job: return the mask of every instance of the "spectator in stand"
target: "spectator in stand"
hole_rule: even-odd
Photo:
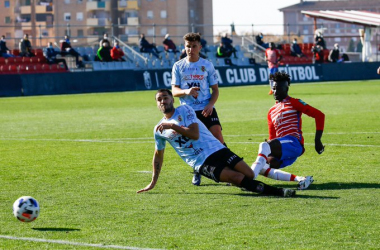
[[[236,50],[232,45],[233,42],[232,39],[228,38],[228,34],[226,32],[223,37],[221,39],[221,43],[225,49],[226,51],[226,55],[227,53],[230,57],[232,53],[233,55],[234,53],[234,58],[237,58],[236,54]]]
[[[171,41],[170,36],[171,35],[167,34],[166,33],[165,38],[163,41],[165,51],[168,52],[176,53],[179,52],[176,47],[176,46],[172,40]]]
[[[325,41],[321,32],[316,32],[315,39],[315,45],[319,45],[324,49],[326,49],[326,45]]]
[[[262,33],[258,33],[260,34],[256,35],[255,40],[256,38],[256,43],[261,46],[265,48],[266,50],[269,46],[268,43],[264,43],[263,38],[264,37]]]
[[[207,53],[211,51],[209,50],[207,45],[207,41],[203,38],[201,33],[198,34],[201,36],[201,42],[200,40],[202,48],[201,51],[205,53]]]
[[[339,47],[340,46],[336,43],[335,43],[333,48],[334,49],[330,50],[328,58],[329,61],[334,63],[339,62],[341,62],[339,54],[340,54]]]
[[[124,54],[123,50],[120,47],[118,41],[115,40],[114,42],[114,46],[111,50],[110,54],[114,62],[115,61],[124,61],[126,60],[122,57],[126,55]]]
[[[109,62],[113,61],[113,60],[111,56],[111,49],[108,42],[105,42],[101,45],[103,46],[99,48],[97,52],[97,55],[100,61],[105,62]]]
[[[83,65],[83,64],[79,59],[80,54],[75,50],[73,49],[71,45],[70,38],[68,35],[65,35],[64,40],[61,41],[61,54],[62,56],[71,55],[75,57],[76,62],[76,66],[77,68],[81,68]]]
[[[224,43],[220,43],[220,44],[217,49],[216,56],[216,57],[221,58],[223,58],[230,57],[232,53],[231,51],[227,50],[223,44]]]
[[[146,53],[150,53],[154,55],[155,57],[160,58],[159,54],[160,52],[157,48],[155,44],[153,43],[149,43],[146,39],[144,34],[141,34],[140,37],[140,42],[139,40],[140,48],[140,52]]]
[[[291,56],[298,57],[305,57],[305,55],[303,54],[301,49],[298,43],[297,44],[297,40],[295,37],[291,46]]]
[[[7,48],[6,44],[6,40],[4,35],[1,36],[0,45],[0,57],[8,58],[11,57],[15,57],[14,55],[10,54],[10,50]]]
[[[48,42],[48,45],[45,51],[44,52],[44,56],[46,57],[48,64],[57,64],[61,62],[63,63],[66,70],[68,70],[68,67],[65,59],[62,58],[58,59],[55,57],[59,54],[61,54],[61,52],[55,50],[52,42]]]
[[[268,64],[268,67],[270,72],[269,73],[273,75],[277,72],[278,72],[278,63],[282,60],[282,56],[276,48],[276,47],[275,43],[271,42],[269,44],[270,47],[266,49],[265,54],[265,58]],[[273,80],[269,80],[270,90],[268,94],[271,95],[273,94]]]
[[[28,34],[25,34],[23,39],[20,41],[19,46],[20,54],[18,54],[22,57],[32,57],[36,56],[32,53],[32,48],[30,40],[29,42],[29,38]]]
[[[110,48],[111,44],[108,37],[108,33],[104,33],[103,37],[99,42],[99,47],[102,47],[104,42],[107,42],[109,45]]]
[[[312,51],[314,55],[314,59],[315,63],[322,63],[324,62],[323,53],[323,49],[320,45],[316,45],[312,47],[311,50]]]

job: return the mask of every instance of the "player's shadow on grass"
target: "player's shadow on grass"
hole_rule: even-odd
[[[66,228],[32,228],[33,230],[40,231],[45,231],[60,232],[67,232],[76,231],[80,231],[80,229]]]
[[[376,189],[380,188],[380,183],[359,183],[355,182],[351,183],[340,183],[336,182],[318,183],[314,182],[308,189],[309,190],[335,190],[354,189]]]

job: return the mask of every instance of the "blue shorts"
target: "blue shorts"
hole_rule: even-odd
[[[270,74],[276,74],[274,73],[278,72],[278,67],[275,67],[270,69]]]
[[[296,137],[288,135],[277,139],[281,144],[282,152],[280,169],[288,166],[294,163],[298,157],[302,155],[304,151],[304,147]]]

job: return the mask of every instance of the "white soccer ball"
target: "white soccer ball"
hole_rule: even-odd
[[[40,210],[39,204],[36,199],[30,196],[24,196],[19,198],[14,202],[13,207],[13,213],[15,217],[19,220],[23,222],[29,222],[33,221],[38,217]]]

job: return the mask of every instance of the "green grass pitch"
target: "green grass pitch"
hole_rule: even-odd
[[[168,145],[161,174],[157,186],[148,193],[135,194],[150,182],[154,147],[153,128],[162,116],[156,107],[154,96],[155,91],[7,98],[0,98],[0,249],[89,249],[102,248],[141,249],[380,249],[380,169],[380,81],[355,81],[300,84],[292,84],[289,94],[323,111],[326,115],[325,131],[322,140],[326,147],[322,156],[314,151],[314,119],[303,115],[303,125],[306,153],[285,171],[301,175],[314,175],[315,183],[307,190],[298,192],[295,198],[282,198],[266,197],[244,192],[237,188],[215,183],[204,178],[200,187],[191,186],[191,170]],[[251,164],[256,157],[258,146],[267,136],[266,113],[275,101],[268,94],[269,86],[220,87],[220,96],[216,106],[221,121],[226,142],[231,149]],[[33,223],[21,223],[12,216],[12,204],[19,196],[31,195],[40,202],[41,214]],[[282,187],[296,188],[296,183],[282,182],[259,177],[261,181]]]

